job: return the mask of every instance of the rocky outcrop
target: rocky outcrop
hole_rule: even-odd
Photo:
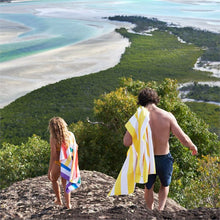
[[[52,189],[51,184],[47,178],[47,176],[43,176],[30,179],[15,183],[9,187],[0,191],[0,219],[81,219],[160,219],[218,219],[220,215],[220,209],[210,209],[200,208],[193,210],[187,210],[176,203],[175,201],[168,199],[166,206],[165,211],[160,212],[156,210],[153,211],[147,210],[144,202],[144,190],[137,187],[134,194],[127,196],[121,196],[107,197],[107,195],[114,183],[115,179],[102,173],[94,171],[81,171],[82,185],[71,194],[71,199],[72,209],[68,210],[64,207],[57,206],[53,203],[54,199],[54,195]],[[158,201],[157,194],[155,194],[155,202],[157,207]]]

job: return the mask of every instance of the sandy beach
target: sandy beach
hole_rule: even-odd
[[[18,98],[29,92],[46,85],[57,82],[63,79],[85,75],[107,69],[116,65],[120,60],[121,56],[124,52],[126,47],[129,46],[129,41],[121,36],[121,35],[113,31],[113,32],[101,36],[97,38],[92,39],[73,45],[68,46],[29,56],[6,62],[1,63],[0,68],[0,91],[1,95],[0,106],[1,108]],[[18,35],[21,31],[22,27],[18,27],[7,31],[7,36],[14,37]],[[0,34],[0,41],[5,43],[6,38]]]

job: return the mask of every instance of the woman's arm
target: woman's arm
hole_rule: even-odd
[[[50,152],[50,159],[48,171],[48,179],[51,180],[51,175],[50,174],[52,167],[52,166],[55,161],[55,155],[56,151],[55,153],[56,148],[55,143],[53,138],[50,138],[50,149],[51,147]]]

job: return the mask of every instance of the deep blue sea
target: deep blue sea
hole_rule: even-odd
[[[22,25],[28,28],[27,31],[21,34],[10,43],[0,42],[0,62],[11,60],[20,57],[25,56],[43,51],[61,47],[71,44],[73,44],[108,33],[116,28],[116,25],[102,18],[115,15],[139,15],[149,17],[154,17],[169,22],[178,23],[185,26],[192,26],[213,31],[220,32],[220,0],[209,0],[201,1],[197,0],[185,1],[190,3],[178,3],[174,1],[156,0],[70,0],[39,0],[37,1],[31,1],[4,3],[0,3],[0,21],[3,20],[11,21]],[[1,26],[2,30],[7,27]]]

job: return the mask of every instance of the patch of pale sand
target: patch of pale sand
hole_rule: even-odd
[[[25,26],[24,25],[9,21],[0,19],[0,44],[5,44],[15,42],[17,37],[18,36],[23,33],[29,31],[30,29]]]
[[[116,65],[120,60],[121,56],[124,52],[126,47],[130,45],[128,39],[124,38],[119,34],[113,31],[113,32],[101,36],[75,45],[72,45],[57,49],[14,60],[1,63],[0,68],[0,92],[1,96],[0,105],[1,108],[29,92],[46,85],[57,82],[63,79],[85,75],[110,68]]]
[[[205,62],[202,62],[202,66],[200,65],[199,65],[201,61],[201,58],[198,58],[196,64],[195,62],[194,69],[197,70],[211,72],[212,72],[212,76],[217,77],[215,78],[220,78],[220,62],[213,62],[209,61]]]
[[[191,27],[197,29],[209,31],[217,33],[220,33],[220,20],[210,20],[194,18],[180,18],[168,16],[167,17],[163,16],[158,16],[158,19],[162,21],[166,22],[169,24],[174,24],[180,27]]]

